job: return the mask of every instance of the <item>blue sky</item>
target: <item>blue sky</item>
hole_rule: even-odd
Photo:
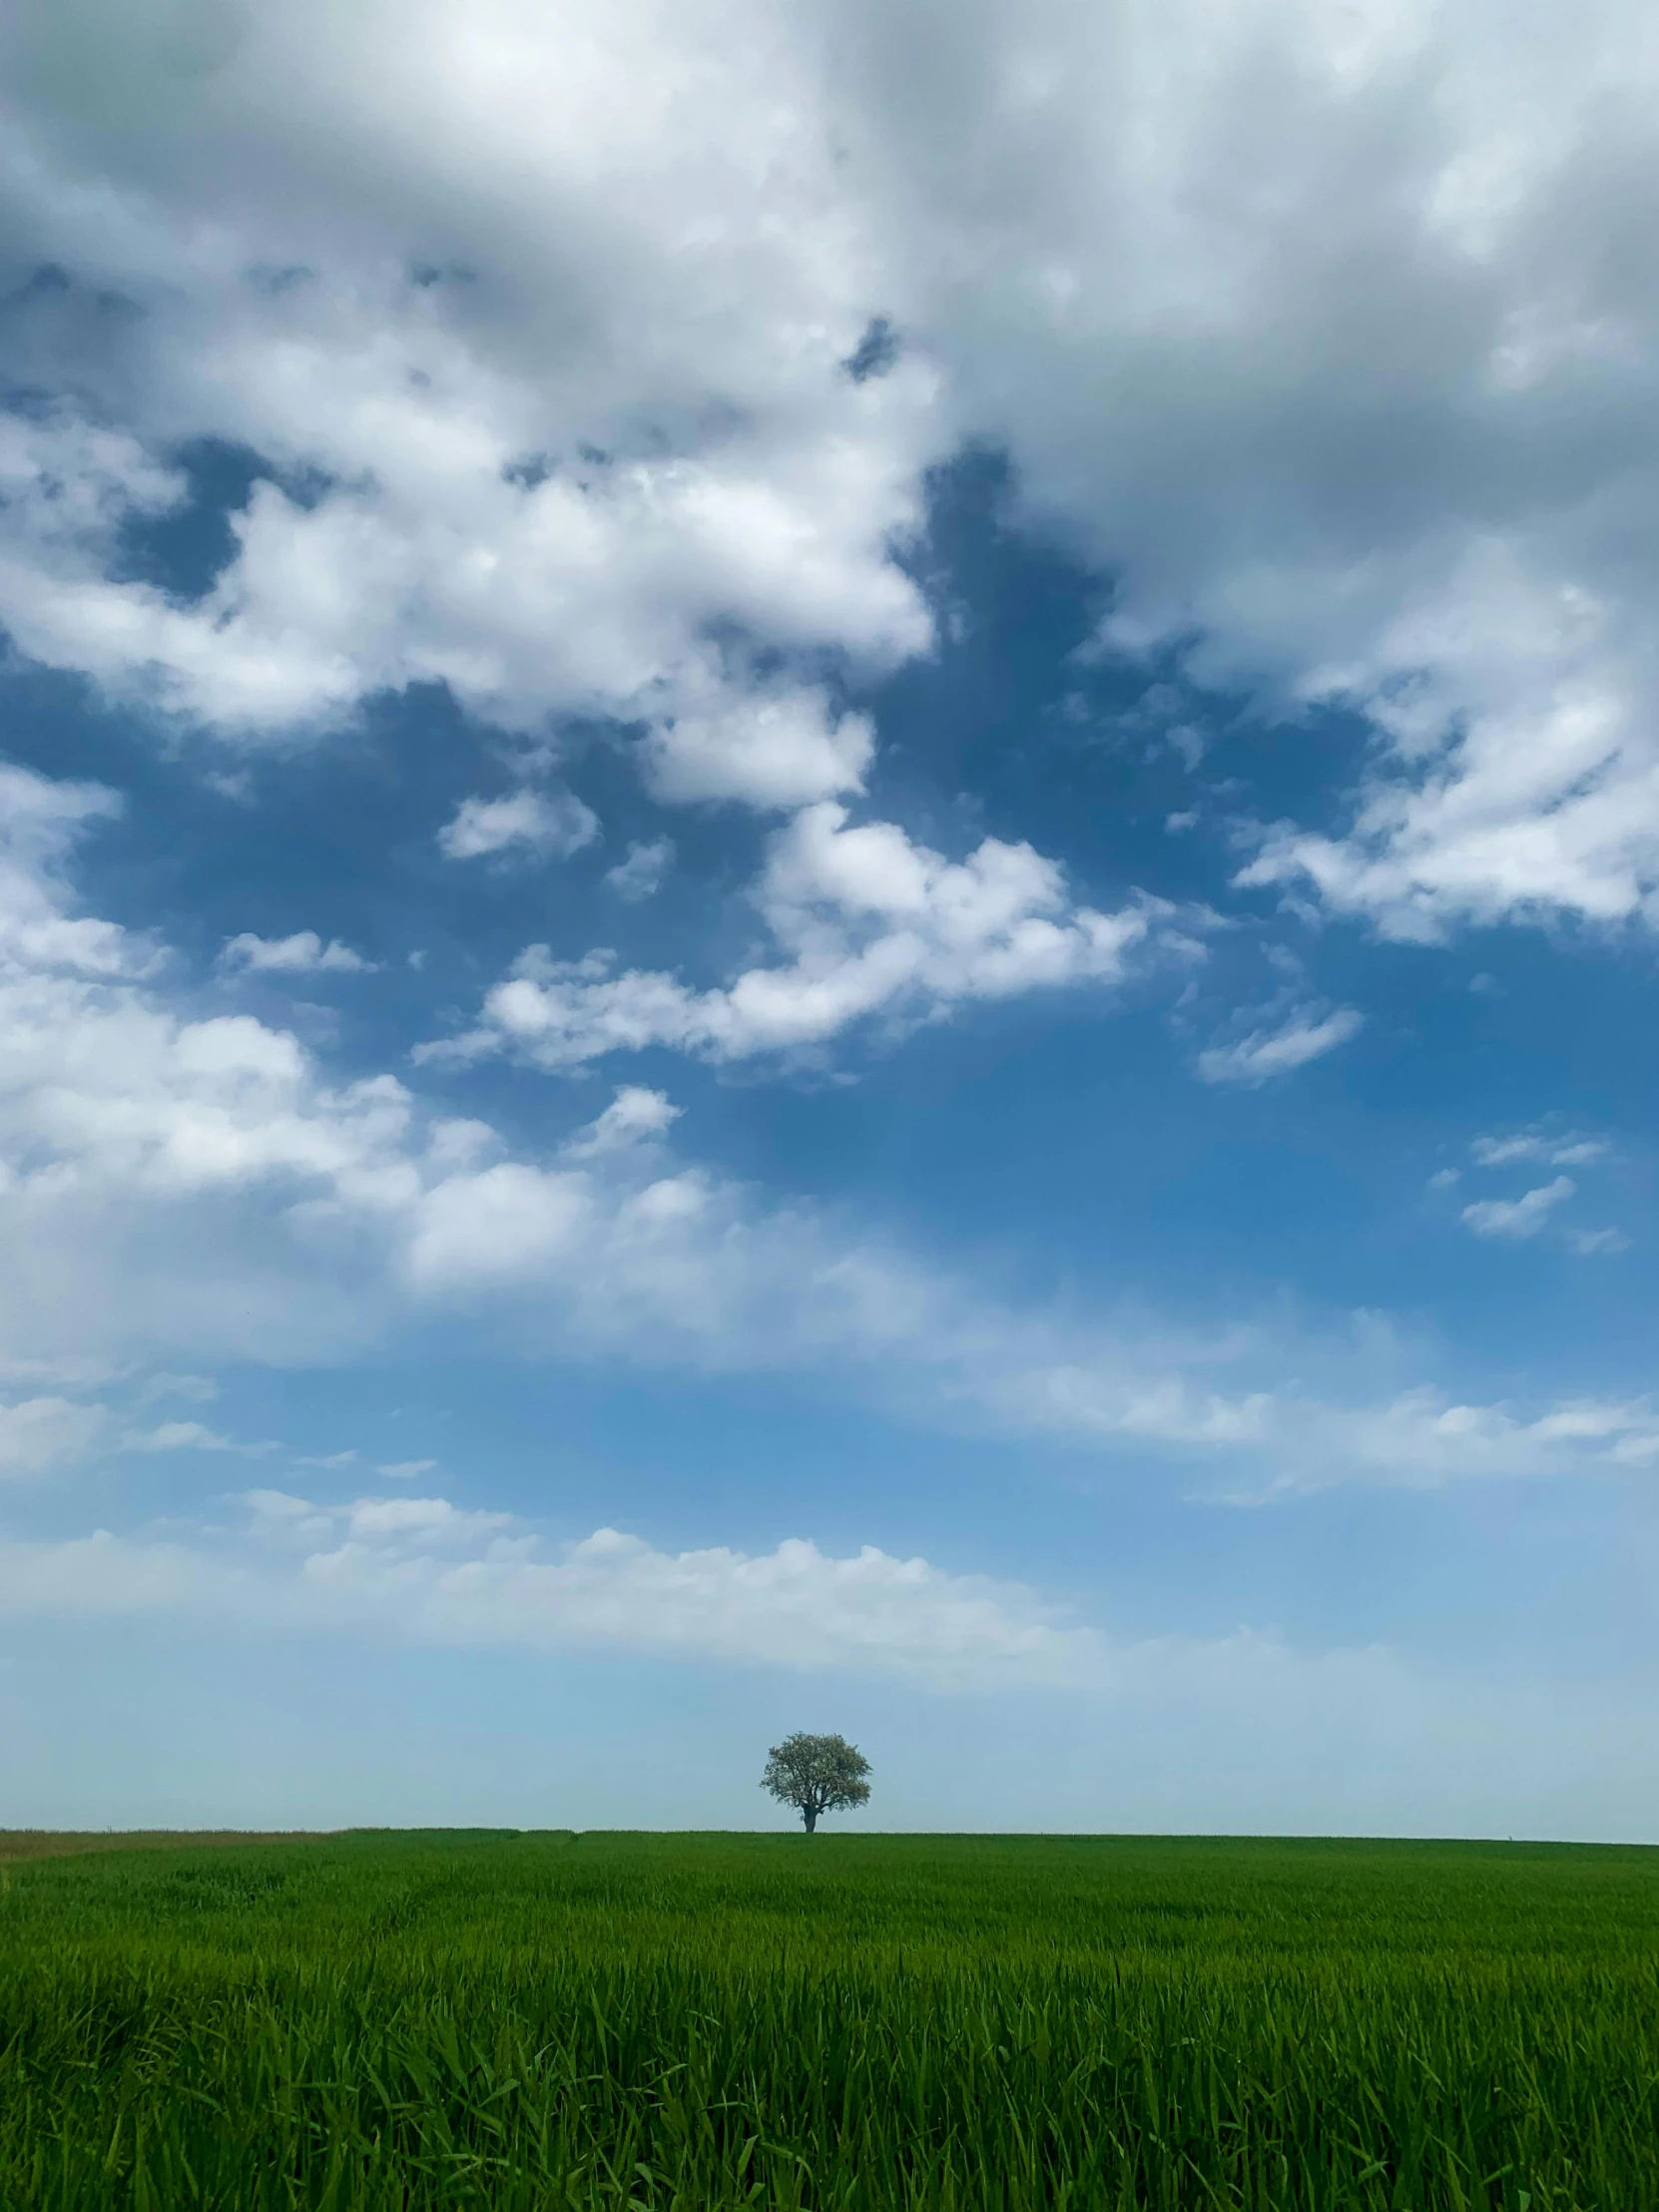
[[[1643,260],[1659,160],[1645,19],[1410,6],[927,7],[585,6],[74,0],[6,29],[0,421],[0,1700],[14,1823],[755,1825],[765,1747],[791,1727],[839,1727],[871,1756],[885,1825],[1652,1836],[1659,1821],[1652,996],[1659,883],[1653,307]]]

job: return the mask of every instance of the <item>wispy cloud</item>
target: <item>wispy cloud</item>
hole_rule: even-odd
[[[1571,1250],[1582,1257],[1612,1256],[1630,1249],[1631,1240],[1625,1233],[1615,1228],[1608,1227],[1599,1229],[1575,1229],[1567,1231],[1566,1240]]]
[[[1469,1145],[1470,1156],[1478,1170],[1493,1171],[1515,1166],[1594,1167],[1614,1157],[1614,1146],[1607,1137],[1563,1129],[1550,1119],[1515,1131],[1475,1137]],[[1515,1197],[1477,1200],[1463,1207],[1459,1218],[1476,1236],[1527,1242],[1543,1233],[1561,1206],[1578,1192],[1576,1179],[1560,1173],[1548,1182],[1533,1187]],[[1561,1241],[1578,1256],[1609,1256],[1629,1248],[1630,1238],[1618,1227],[1560,1229]],[[1430,1188],[1449,1188],[1458,1178],[1449,1168],[1430,1180]]]
[[[1296,1007],[1279,1019],[1251,1028],[1228,1042],[1215,1044],[1200,1052],[1194,1065],[1206,1083],[1256,1086],[1298,1070],[1353,1039],[1364,1026],[1364,1016],[1352,1006],[1323,1010],[1317,1006]]]
[[[663,836],[652,840],[631,842],[623,860],[606,871],[603,882],[617,895],[630,903],[640,902],[654,895],[661,886],[674,862],[676,848],[670,838]]]
[[[593,1158],[647,1143],[666,1134],[682,1112],[665,1093],[642,1086],[626,1085],[619,1087],[611,1102],[593,1122],[577,1132],[560,1148],[564,1157],[575,1159]]]
[[[1476,1236],[1524,1241],[1536,1237],[1545,1226],[1553,1210],[1575,1193],[1577,1185],[1565,1175],[1554,1178],[1549,1184],[1533,1188],[1514,1200],[1486,1200],[1469,1203],[1461,1210],[1460,1219]]]
[[[198,1420],[165,1422],[149,1430],[129,1430],[121,1437],[120,1448],[127,1452],[153,1453],[183,1450],[231,1453],[242,1456],[265,1456],[281,1448],[276,1441],[242,1442],[214,1430]]]
[[[1480,1167],[1493,1168],[1523,1162],[1565,1167],[1590,1165],[1608,1159],[1613,1149],[1608,1139],[1576,1133],[1553,1133],[1539,1126],[1502,1136],[1481,1136],[1471,1141],[1470,1155]]]

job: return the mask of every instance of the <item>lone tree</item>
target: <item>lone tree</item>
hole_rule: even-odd
[[[869,1762],[839,1735],[795,1733],[771,1751],[761,1785],[783,1803],[800,1811],[807,1833],[813,1834],[822,1813],[860,1807],[869,1799]]]

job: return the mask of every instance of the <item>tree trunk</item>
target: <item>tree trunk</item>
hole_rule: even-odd
[[[819,1815],[817,1809],[809,1806],[802,1809],[802,1815],[806,1831],[810,1834],[814,1834]]]

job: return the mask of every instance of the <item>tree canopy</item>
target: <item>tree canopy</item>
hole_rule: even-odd
[[[808,1834],[813,1833],[823,1813],[859,1807],[868,1801],[870,1764],[857,1749],[838,1734],[814,1734],[797,1732],[770,1751],[761,1786],[784,1803],[799,1811]]]

